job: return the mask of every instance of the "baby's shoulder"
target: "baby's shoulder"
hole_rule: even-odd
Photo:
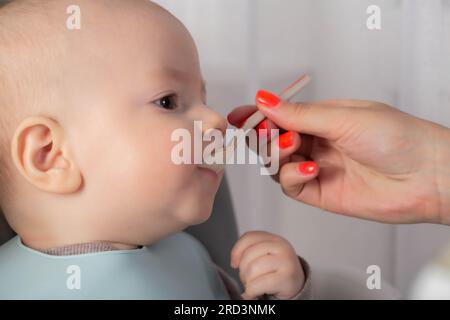
[[[17,255],[17,251],[19,251],[18,241],[19,241],[17,236],[16,236],[0,246],[0,268],[8,264],[12,261],[14,261],[15,256]]]
[[[167,239],[169,242],[176,243],[179,245],[183,245],[192,247],[199,250],[206,250],[202,243],[196,238],[187,232],[181,231],[171,236]]]
[[[203,244],[196,238],[190,234],[186,232],[182,231],[175,234],[168,238],[167,241],[176,246],[178,249],[198,255],[201,258],[208,261],[211,261],[211,258],[207,250]]]

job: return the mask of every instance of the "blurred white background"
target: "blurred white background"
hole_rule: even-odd
[[[357,98],[382,101],[415,115],[450,127],[450,0],[243,0],[156,0],[182,20],[193,34],[199,48],[204,76],[207,82],[210,105],[225,116],[235,106],[253,102],[256,91],[261,88],[277,92],[303,72],[309,72],[313,78],[313,84],[307,88],[301,96],[301,100],[314,100],[330,98]],[[258,166],[230,166],[228,173],[240,231],[263,229],[283,235],[293,243],[297,251],[307,259],[315,269],[328,268],[341,268],[365,273],[367,266],[374,264],[381,266],[382,277],[406,294],[418,270],[446,244],[450,241],[450,228],[435,225],[392,226],[338,216],[287,199],[276,184],[267,177],[260,176]],[[366,26],[368,5],[378,5],[381,9],[381,30],[371,31]]]

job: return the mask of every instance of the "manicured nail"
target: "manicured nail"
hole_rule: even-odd
[[[263,137],[261,132],[259,131],[262,130],[267,130],[266,133],[266,137],[263,138],[269,139],[270,137],[270,132],[268,124],[268,120],[264,120],[259,124],[257,125],[256,130],[258,137]]]
[[[238,123],[236,125],[237,128],[242,128],[245,124],[250,116],[248,116],[248,117],[242,120]],[[230,123],[232,122],[228,120],[229,124]]]
[[[236,127],[238,128],[242,128],[246,122],[247,120],[248,119],[244,119],[244,120],[239,123],[238,123]]]
[[[294,140],[294,136],[295,136],[293,131],[289,131],[279,136],[278,140],[278,144],[280,148],[280,149],[284,149],[288,148],[293,145]]]
[[[279,105],[281,100],[280,99],[280,98],[267,91],[263,90],[258,91],[256,98],[257,102],[257,103],[269,108],[273,108]]]
[[[268,122],[269,121],[265,120],[263,121],[259,124],[257,125],[256,130],[257,134],[260,135],[260,130],[267,130],[267,135],[269,135]]]
[[[310,161],[312,162],[306,162],[300,163],[299,167],[298,168],[301,174],[308,175],[315,174],[318,170],[318,165],[314,162]]]
[[[230,120],[232,113],[229,113],[227,116],[227,120],[230,124],[231,122]]]
[[[264,129],[268,130],[266,129],[268,129],[268,124],[267,120],[265,120],[263,121],[257,125],[256,130],[258,131]]]
[[[227,119],[228,123],[233,124],[232,120],[231,122],[232,117],[232,113],[231,113],[227,115]],[[247,119],[242,120],[239,124],[238,122],[236,125],[237,128],[241,128]]]

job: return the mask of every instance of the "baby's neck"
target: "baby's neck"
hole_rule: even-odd
[[[27,228],[18,228],[15,230],[25,246],[37,251],[44,252],[58,252],[84,250],[92,250],[92,248],[104,248],[101,250],[133,250],[143,246],[150,246],[155,243],[186,228],[184,224],[175,226],[171,225],[165,228],[158,225],[158,229],[149,228],[147,233],[141,234],[124,229],[123,232],[132,233],[133,237],[128,237],[131,239],[123,239],[124,234],[111,235],[103,230],[96,230],[99,228],[75,224],[74,226],[69,228],[64,225],[59,228],[55,227],[52,228],[27,225]]]
[[[68,256],[84,254],[103,252],[113,251],[120,250],[131,250],[138,249],[140,246],[134,246],[122,244],[107,242],[92,242],[90,243],[77,244],[51,248],[44,250],[38,250],[44,253],[49,255],[60,256]]]
[[[47,237],[38,239],[19,234],[20,241],[25,246],[29,248],[46,254],[59,256],[68,255],[73,255],[106,251],[123,250],[133,250],[142,247],[140,244],[127,244],[104,240],[84,239],[73,240],[69,242],[65,239],[51,238]]]

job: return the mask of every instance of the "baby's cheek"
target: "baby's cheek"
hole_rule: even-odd
[[[171,136],[174,130],[178,128],[186,127],[186,124],[180,121],[167,121],[167,119],[158,119],[142,117],[121,122],[115,120],[112,124],[108,122],[102,126],[108,130],[90,133],[84,144],[86,150],[95,150],[85,159],[87,171],[87,182],[95,188],[97,195],[103,197],[112,204],[116,199],[126,200],[127,204],[140,208],[157,205],[161,207],[174,203],[177,196],[188,188],[194,177],[195,167],[190,165],[176,165],[172,158],[172,151],[177,142],[172,141]],[[114,127],[117,123],[121,123],[120,127]]]
[[[164,139],[158,140],[148,138],[145,147],[139,148],[133,152],[134,156],[127,159],[126,163],[122,164],[122,169],[127,177],[129,187],[137,201],[157,201],[161,203],[168,203],[173,202],[177,194],[182,188],[186,188],[188,183],[191,179],[193,167],[188,165],[177,165],[171,160],[172,143]]]

